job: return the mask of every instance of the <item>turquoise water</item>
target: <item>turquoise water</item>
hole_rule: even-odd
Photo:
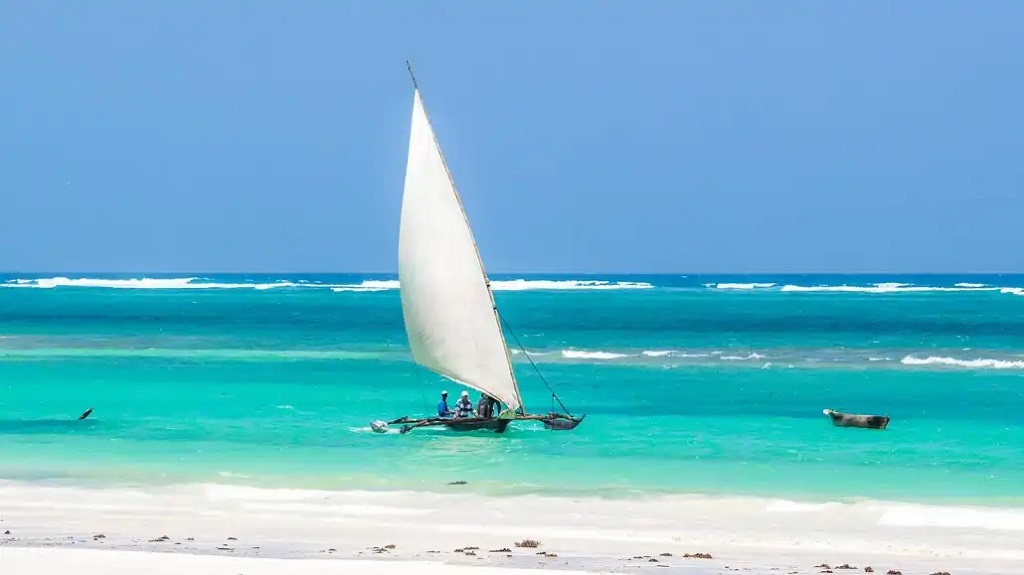
[[[864,498],[1024,506],[1024,276],[523,276],[494,278],[499,308],[570,411],[589,416],[574,432],[551,432],[527,423],[501,436],[420,429],[407,435],[370,433],[370,420],[430,413],[442,387],[457,395],[459,387],[414,365],[408,356],[395,278],[376,276],[156,276],[146,279],[88,274],[68,277],[0,275],[0,479],[103,485],[203,482],[334,489],[385,488],[445,491],[451,481],[467,481],[466,489],[486,493],[587,494],[618,497],[647,493],[698,493],[843,500]],[[894,418],[887,431],[835,429],[821,409],[890,414]],[[551,397],[521,352],[514,357],[528,411],[551,410]],[[73,421],[87,406],[95,409],[90,420]]]

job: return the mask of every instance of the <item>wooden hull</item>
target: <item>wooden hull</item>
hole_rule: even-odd
[[[582,422],[586,415],[584,415],[578,418],[550,418],[541,420],[543,423],[545,428],[551,430],[573,430]]]
[[[445,427],[455,431],[467,432],[468,431],[493,431],[497,433],[504,433],[508,426],[514,420],[508,419],[480,418],[464,418],[457,419],[444,423]]]
[[[890,421],[889,416],[877,415],[853,414],[848,414],[826,409],[823,411],[831,420],[834,426],[839,427],[846,427],[872,429],[885,429]]]
[[[388,422],[376,421],[371,424],[371,429],[381,433],[386,433],[389,425],[403,424],[400,432],[404,434],[417,428],[443,426],[454,431],[461,432],[490,431],[497,433],[504,433],[510,424],[515,421],[541,421],[547,429],[556,430],[571,430],[576,428],[586,415],[577,418],[559,414],[548,414],[546,415],[519,415],[512,417],[484,418],[473,417],[467,418],[435,418],[415,419],[404,417]]]

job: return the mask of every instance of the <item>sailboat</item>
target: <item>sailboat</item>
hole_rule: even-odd
[[[388,425],[402,424],[402,434],[420,427],[443,426],[460,431],[486,430],[502,433],[515,421],[542,421],[546,428],[560,430],[574,429],[586,416],[572,416],[548,385],[548,390],[566,413],[528,414],[525,409],[502,326],[504,322],[496,305],[488,278],[466,214],[426,112],[412,68],[407,63],[414,90],[414,96],[409,145],[400,221],[398,265],[401,301],[404,323],[413,358],[417,364],[460,385],[474,389],[496,400],[503,408],[495,417],[419,418],[402,417],[389,422],[375,421],[370,425],[374,431],[388,432]]]

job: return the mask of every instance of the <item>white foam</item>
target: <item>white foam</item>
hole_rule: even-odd
[[[335,292],[373,292],[399,289],[399,282],[396,280],[365,280],[358,284],[345,284],[333,286],[331,289]]]
[[[374,292],[400,289],[398,280],[365,280],[359,283],[347,284],[327,284],[304,281],[295,282],[283,279],[271,282],[253,283],[242,282],[232,283],[207,281],[197,277],[167,278],[138,278],[118,279],[96,278],[71,278],[60,276],[50,278],[14,279],[0,283],[1,287],[50,289],[58,287],[100,288],[117,289],[250,289],[263,290],[277,288],[328,288],[336,292]],[[493,280],[490,285],[494,291],[557,290],[618,290],[653,289],[653,285],[647,282],[592,280],[537,280],[515,279],[511,280]]]
[[[798,502],[789,500],[769,500],[764,507],[765,511],[771,513],[817,513],[832,508],[841,506],[841,504],[833,502],[815,503]]]
[[[140,278],[118,279],[86,278],[71,278],[60,276],[59,277],[30,279],[19,279],[11,280],[0,285],[6,287],[53,289],[59,287],[97,288],[118,289],[268,289],[286,287],[299,287],[300,285],[293,282],[282,280],[269,283],[232,283],[204,282],[199,278],[195,277],[179,278]]]
[[[561,353],[562,357],[568,359],[591,359],[608,360],[628,357],[628,354],[600,351],[566,350],[562,350]]]
[[[918,505],[895,505],[886,509],[878,521],[878,525],[913,527],[967,528],[1009,531],[1024,531],[1024,510],[1010,509],[986,509],[963,507],[941,507]]]
[[[979,369],[1024,369],[1024,360],[1010,360],[979,358],[978,359],[966,360],[949,357],[937,356],[930,356],[926,358],[919,358],[909,355],[901,359],[901,364],[913,366],[934,365],[943,365]]]
[[[697,353],[683,352],[671,350],[644,350],[641,355],[648,357],[664,357],[687,358],[703,358],[710,357],[711,354],[705,353]]]
[[[728,290],[743,290],[764,289],[773,287],[777,284],[771,283],[718,283],[716,284],[704,284],[708,287],[714,286],[715,289]]]
[[[727,361],[746,361],[762,359],[766,356],[753,352],[745,356],[725,355],[721,357],[722,360]]]
[[[782,286],[781,291],[786,292],[834,292],[857,293],[914,293],[937,292],[997,292],[1018,295],[1024,295],[1024,288],[1014,287],[995,287],[984,284],[958,283],[953,287],[939,286],[916,286],[909,284],[892,282],[874,284],[869,286],[847,285],[824,285],[814,286],[786,285]]]
[[[601,280],[534,280],[516,279],[514,280],[491,280],[491,290],[498,291],[552,290],[611,290],[634,289],[650,289],[655,286],[646,282],[612,282]]]
[[[650,290],[655,285],[642,281],[617,281],[570,279],[493,279],[490,283],[490,289],[496,292],[556,291],[565,290]],[[336,286],[331,289],[335,292],[379,292],[385,290],[397,290],[400,285],[396,279],[386,281],[368,280],[363,282]]]

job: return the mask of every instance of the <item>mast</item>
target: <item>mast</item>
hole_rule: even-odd
[[[522,413],[526,412],[518,382],[512,364],[511,356],[505,336],[501,317],[499,314],[490,281],[483,262],[475,236],[471,233],[472,243],[486,289],[489,296],[494,319],[502,345],[509,374],[519,401],[519,408]],[[442,149],[438,142],[424,102],[422,106],[425,119],[430,129],[430,134],[440,158],[463,218],[468,229],[472,229],[466,212],[456,187]],[[422,96],[410,62],[406,60],[407,67],[415,92],[419,93],[422,102]],[[474,388],[469,383],[456,380],[444,373],[439,374],[458,382]]]

